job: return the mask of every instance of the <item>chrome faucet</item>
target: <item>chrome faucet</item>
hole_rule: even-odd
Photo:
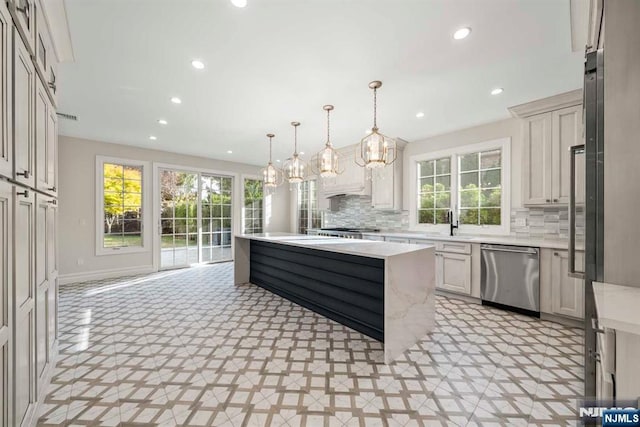
[[[449,210],[448,213],[448,221],[450,225],[450,236],[454,236],[454,229],[458,229],[459,227],[459,221],[456,221],[454,226],[453,217],[454,219],[454,214],[452,210]]]

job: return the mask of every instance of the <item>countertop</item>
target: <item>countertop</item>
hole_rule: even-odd
[[[363,233],[363,236],[374,235],[413,239],[420,239],[436,241],[454,241],[464,243],[476,243],[499,244],[557,249],[568,249],[568,239],[553,239],[525,238],[510,236],[491,236],[469,235],[459,235],[453,236],[438,234],[430,234],[410,231],[394,232],[380,231],[382,232]],[[577,245],[580,250],[582,245]]]
[[[244,234],[239,234],[234,237],[239,238],[262,241],[282,244],[286,245],[320,250],[366,257],[383,259],[404,254],[419,251],[433,246],[421,245],[351,239],[337,238],[324,236],[304,235],[289,233],[278,232],[276,233]]]
[[[617,285],[597,282],[593,282],[594,295],[598,317],[599,327],[610,328],[638,335],[640,335],[640,312],[637,307],[640,307],[640,287],[636,287]]]

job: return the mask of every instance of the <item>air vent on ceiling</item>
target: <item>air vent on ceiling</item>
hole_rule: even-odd
[[[65,119],[73,121],[77,121],[78,120],[77,116],[69,114],[63,113],[58,112],[57,115],[62,118]]]

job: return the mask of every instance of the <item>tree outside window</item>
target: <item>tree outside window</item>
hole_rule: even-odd
[[[134,166],[110,163],[103,163],[103,207],[104,223],[103,248],[128,247],[142,247],[142,166]]]
[[[243,233],[263,233],[263,181],[256,179],[244,179],[244,203],[243,214],[244,218]]]

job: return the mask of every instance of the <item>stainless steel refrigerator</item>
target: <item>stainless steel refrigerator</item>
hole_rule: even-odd
[[[596,365],[598,358],[596,346],[596,331],[593,322],[596,312],[592,285],[594,281],[630,286],[640,286],[640,175],[640,48],[640,30],[637,25],[640,20],[640,1],[632,0],[601,1],[591,29],[596,32],[595,45],[587,48],[584,78],[584,145],[573,147],[571,158],[572,195],[569,208],[570,232],[569,275],[585,278],[585,398],[596,397]],[[576,247],[584,246],[584,271],[577,271]],[[584,223],[584,240],[575,235]],[[584,200],[575,197],[584,189]],[[578,171],[584,166],[584,175]]]

